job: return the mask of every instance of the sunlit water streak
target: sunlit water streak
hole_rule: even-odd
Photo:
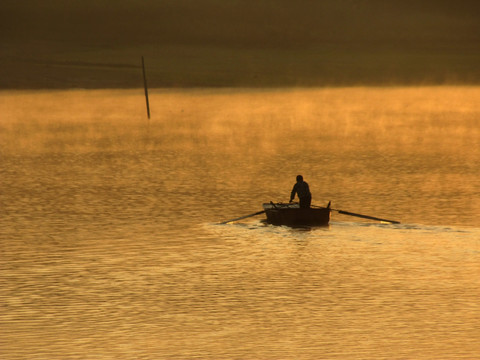
[[[477,87],[372,89],[366,88],[259,91],[238,90],[152,91],[152,121],[145,119],[142,91],[1,92],[0,97],[0,251],[1,359],[160,359],[322,359],[473,359],[480,353],[480,275],[479,181],[480,177],[480,91]],[[332,201],[333,207],[402,221],[399,225],[378,224],[334,213],[330,227],[295,229],[265,225],[261,215],[235,224],[217,225],[220,221],[258,211],[263,201],[287,200],[297,172],[302,173],[311,186],[316,204]]]

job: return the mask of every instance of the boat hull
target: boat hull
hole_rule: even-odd
[[[298,204],[263,204],[267,219],[266,220],[267,223],[275,225],[298,226],[327,226],[330,220],[331,212],[330,208],[299,208]]]

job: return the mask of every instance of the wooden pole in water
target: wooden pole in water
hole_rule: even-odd
[[[142,68],[143,72],[144,86],[146,100],[147,114],[149,120],[150,118],[150,111],[149,102],[148,91],[146,75],[144,59],[143,55],[142,57]]]

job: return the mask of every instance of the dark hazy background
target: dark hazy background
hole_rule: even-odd
[[[480,80],[480,1],[451,0],[157,0],[2,0],[0,7],[0,88],[67,88],[140,87],[142,83],[140,67],[141,55],[145,56],[150,86],[299,86],[423,84],[478,84]]]

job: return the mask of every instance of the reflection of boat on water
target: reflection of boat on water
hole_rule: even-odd
[[[300,226],[324,226],[328,225],[330,219],[331,211],[330,207],[300,208],[298,203],[291,204],[289,203],[272,203],[264,203],[263,207],[267,217],[266,222],[275,225]]]

